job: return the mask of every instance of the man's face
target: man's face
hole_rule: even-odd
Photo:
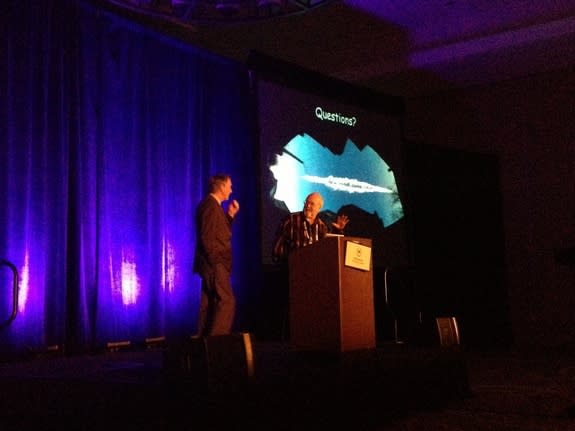
[[[229,179],[224,183],[222,184],[221,188],[221,192],[222,200],[228,200],[232,192],[232,183],[231,179]]]
[[[321,197],[315,194],[312,194],[305,199],[303,210],[305,216],[308,221],[314,221],[316,217],[320,211],[323,203]]]

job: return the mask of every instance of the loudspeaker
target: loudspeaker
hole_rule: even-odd
[[[250,382],[254,376],[254,357],[252,348],[251,335],[247,333],[238,333],[234,334],[200,337],[191,337],[183,342],[175,345],[170,345],[164,352],[164,369],[169,377],[180,381],[185,380],[212,390],[230,389],[240,387]]]
[[[439,338],[439,342],[440,346],[445,347],[458,346],[460,343],[459,330],[456,318],[454,317],[437,317],[436,322]]]

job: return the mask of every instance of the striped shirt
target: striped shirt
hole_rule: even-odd
[[[302,211],[289,214],[280,224],[276,232],[276,237],[273,248],[272,255],[274,262],[280,262],[285,261],[292,250],[312,244],[325,237],[329,230],[326,224],[317,216],[313,223],[309,223],[306,219]]]

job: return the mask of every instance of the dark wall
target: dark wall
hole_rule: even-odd
[[[522,348],[569,347],[575,345],[575,265],[557,259],[557,252],[575,245],[575,123],[572,118],[575,104],[575,75],[573,68],[510,81],[448,92],[409,100],[406,105],[405,136],[411,141],[463,151],[492,155],[498,159],[505,249],[505,283],[507,287],[509,312],[515,345]]]
[[[512,342],[508,311],[508,300],[504,276],[504,246],[498,161],[495,156],[462,151],[421,144],[408,144],[405,153],[405,162],[407,174],[410,206],[409,218],[413,268],[408,271],[410,283],[414,283],[415,301],[421,313],[421,319],[428,322],[439,316],[455,316],[458,321],[462,343],[468,346],[486,348],[507,346]]]

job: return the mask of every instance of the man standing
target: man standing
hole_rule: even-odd
[[[193,270],[202,278],[200,308],[197,335],[201,336],[230,334],[235,314],[236,300],[231,286],[232,252],[231,242],[233,218],[239,210],[239,203],[235,200],[231,200],[226,212],[221,204],[229,200],[232,190],[232,184],[231,177],[226,174],[218,174],[210,177],[208,188],[209,194],[201,201],[196,210],[195,220],[196,226],[196,246]]]

